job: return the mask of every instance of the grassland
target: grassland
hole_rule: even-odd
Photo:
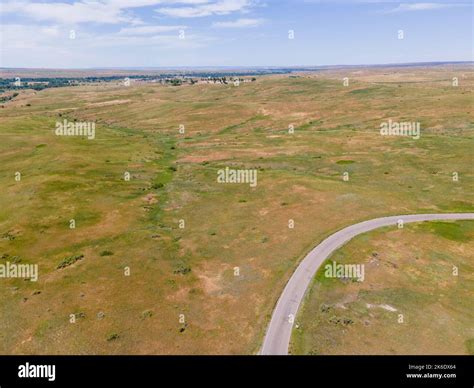
[[[0,279],[0,353],[67,354],[256,354],[275,302],[297,263],[311,247],[336,230],[360,220],[400,213],[474,211],[472,159],[474,121],[472,112],[474,76],[472,67],[444,67],[434,68],[328,71],[292,78],[285,75],[258,77],[257,82],[234,85],[199,85],[176,87],[157,85],[96,85],[23,92],[0,111],[1,148],[0,157],[0,234],[15,237],[0,239],[0,256],[39,264],[39,282]],[[55,122],[65,119],[96,122],[95,140],[54,136]],[[379,136],[380,122],[389,119],[421,122],[421,139]],[[221,184],[215,182],[218,168],[258,168],[258,186]],[[65,259],[84,254],[83,258],[64,268],[57,268]],[[451,78],[459,76],[459,86],[453,88]],[[350,78],[350,86],[343,86],[342,76]],[[452,181],[452,172],[459,172],[459,182]],[[76,220],[76,229],[68,228],[71,218]],[[342,173],[348,172],[351,180],[343,182]],[[124,180],[124,172],[131,172],[131,181]],[[287,228],[290,218],[296,223],[293,229]],[[21,172],[21,181],[15,181],[15,172]],[[293,135],[288,132],[289,124],[295,127]],[[70,324],[71,313],[79,318]],[[185,135],[177,130],[184,124]],[[131,276],[123,275],[127,266]]]
[[[473,354],[474,330],[472,323],[474,319],[474,269],[473,265],[474,251],[474,221],[454,222],[428,222],[408,225],[402,229],[386,228],[359,236],[335,253],[329,260],[339,263],[363,264],[365,268],[365,280],[361,282],[325,277],[323,269],[318,272],[297,319],[297,328],[293,330],[292,353],[297,354]]]

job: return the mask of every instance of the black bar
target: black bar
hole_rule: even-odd
[[[219,385],[224,387],[231,385],[268,387],[272,383],[287,387],[331,388],[342,387],[474,387],[473,357],[465,356],[14,356],[0,356],[0,388],[31,386],[69,387],[76,386],[90,387],[97,386],[110,387],[114,385],[135,387],[150,386],[180,387],[188,384],[192,387]],[[23,374],[27,373],[25,367],[31,372],[31,365],[54,365],[54,381],[45,367],[34,371],[50,377],[19,377],[20,367]]]

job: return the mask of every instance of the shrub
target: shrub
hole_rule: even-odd
[[[59,269],[67,267],[82,259],[85,256],[82,254],[78,255],[75,255],[67,257],[57,266],[57,269]]]
[[[108,342],[116,340],[120,338],[119,334],[115,333],[112,333],[108,335],[107,340]]]

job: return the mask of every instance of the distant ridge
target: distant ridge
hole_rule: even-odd
[[[36,78],[59,78],[74,79],[92,77],[132,77],[137,78],[146,76],[151,77],[172,77],[176,76],[195,77],[201,78],[206,77],[235,76],[254,76],[278,74],[288,74],[302,72],[316,72],[346,69],[408,68],[413,67],[462,66],[467,66],[474,65],[474,61],[446,61],[442,62],[425,62],[403,63],[377,64],[343,65],[305,66],[258,66],[254,67],[230,66],[173,67],[118,67],[108,68],[104,67],[90,68],[10,68],[0,67],[0,78],[10,79],[15,77],[35,79]]]
[[[437,62],[417,62],[395,63],[367,64],[354,64],[318,65],[302,65],[280,66],[184,66],[130,67],[100,67],[78,68],[51,68],[17,67],[13,68],[7,67],[0,67],[1,71],[16,70],[60,70],[95,71],[106,71],[110,70],[117,71],[198,71],[209,70],[214,71],[223,70],[227,71],[234,70],[246,71],[253,70],[314,70],[340,68],[375,67],[405,67],[428,66],[436,66],[454,64],[452,65],[463,64],[474,64],[474,61],[439,61]]]

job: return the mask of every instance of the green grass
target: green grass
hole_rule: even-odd
[[[399,213],[472,211],[474,202],[474,177],[470,168],[473,143],[472,113],[468,111],[473,80],[472,69],[462,69],[466,76],[458,89],[425,83],[377,85],[354,76],[349,87],[343,87],[340,74],[322,73],[316,77],[259,77],[257,81],[236,87],[198,85],[178,87],[143,85],[123,88],[108,84],[41,91],[27,99],[30,107],[8,105],[0,111],[0,129],[3,141],[0,147],[0,233],[15,232],[15,240],[0,239],[0,258],[4,253],[41,266],[38,284],[7,278],[0,288],[0,351],[4,353],[67,353],[118,354],[125,353],[246,354],[258,352],[272,308],[300,258],[328,234],[361,220]],[[417,118],[425,128],[419,141],[378,136],[381,119]],[[95,141],[53,136],[55,121],[66,119],[97,122]],[[225,167],[258,169],[258,186],[217,184],[216,170]],[[471,236],[470,229],[450,230],[439,232],[461,240],[442,239],[447,242],[465,243],[462,236]],[[56,271],[61,261],[80,252],[86,258],[76,265]],[[76,325],[68,324],[69,313],[84,311],[85,317]],[[34,329],[49,320],[51,329],[41,331],[41,338],[36,338]],[[181,334],[177,316],[183,312],[189,324]],[[419,71],[423,77],[437,78],[438,72]],[[460,182],[452,182],[451,172],[459,171]],[[105,341],[110,333],[120,333],[118,340]],[[125,104],[99,105],[115,100],[128,100]],[[151,317],[140,319],[143,311],[155,311]],[[21,171],[22,182],[14,181],[14,172]],[[350,172],[350,182],[341,180],[344,171]],[[179,124],[185,124],[185,136],[178,133]],[[68,229],[71,218],[76,219],[76,229]],[[295,220],[295,229],[288,229],[288,219]],[[289,124],[295,125],[295,134],[288,134]],[[96,320],[97,312],[104,311],[104,319]],[[130,267],[131,276],[124,276],[124,267]],[[179,220],[185,220],[185,229],[179,229]],[[234,267],[239,267],[241,276],[234,276]],[[128,182],[123,179],[126,171],[132,175]],[[388,290],[380,299],[393,297]]]
[[[473,305],[471,295],[474,288],[472,259],[474,223],[469,220],[450,223],[429,222],[410,224],[401,229],[386,227],[358,236],[334,253],[328,261],[351,264],[363,264],[365,268],[365,282],[342,281],[336,278],[326,278],[324,274],[324,263],[318,271],[299,311],[290,346],[292,354],[463,354],[472,352],[470,340]],[[439,231],[439,224],[443,224],[442,235]],[[450,236],[448,242],[444,239],[447,232]],[[454,266],[458,269],[455,277],[453,270]],[[401,313],[404,321],[399,323]],[[445,335],[437,336],[441,331]],[[449,225],[448,233],[445,224]],[[465,233],[461,238],[460,231]]]
[[[467,354],[472,355],[474,355],[474,339],[468,339],[470,340],[466,340],[465,345],[466,343],[466,346]]]
[[[421,225],[420,229],[428,231],[434,233],[438,236],[454,241],[463,242],[469,241],[474,235],[474,229],[473,225],[469,224],[460,224],[453,222],[428,222]]]

